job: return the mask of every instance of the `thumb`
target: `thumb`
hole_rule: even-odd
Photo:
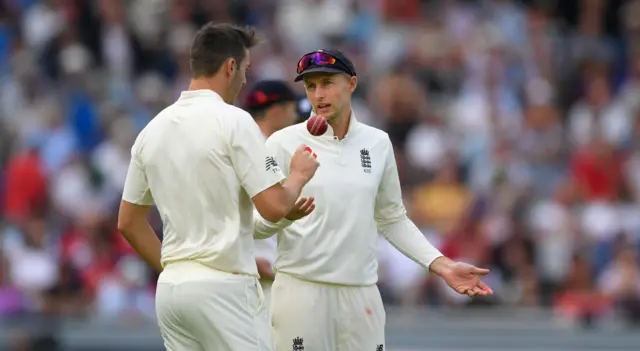
[[[482,275],[482,276],[486,275],[490,272],[488,269],[480,268],[473,266],[471,266],[471,273],[472,273],[476,275]]]
[[[302,144],[300,144],[296,149],[296,153],[301,153],[305,151],[306,147],[306,145]]]

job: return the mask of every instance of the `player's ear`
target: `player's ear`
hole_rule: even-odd
[[[226,75],[231,76],[232,76],[237,68],[236,60],[233,58],[229,58],[225,63],[225,71]]]
[[[352,93],[354,92],[357,86],[357,77],[355,76],[351,76],[349,79],[349,88]]]

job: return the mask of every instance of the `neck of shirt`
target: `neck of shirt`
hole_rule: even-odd
[[[357,120],[355,115],[352,110],[347,121],[346,129],[346,133],[344,135],[340,135],[334,132],[334,128],[330,125],[328,126],[327,131],[323,136],[324,137],[333,139],[338,140],[342,140],[349,136],[348,135],[354,131],[357,126],[359,122]],[[312,110],[311,115],[312,116],[316,115]]]

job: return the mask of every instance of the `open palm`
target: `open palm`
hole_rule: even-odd
[[[470,296],[484,296],[493,294],[492,289],[482,282],[479,277],[487,275],[489,270],[476,267],[466,263],[460,262],[456,262],[447,271],[442,273],[442,277],[451,288],[460,294],[464,294]]]

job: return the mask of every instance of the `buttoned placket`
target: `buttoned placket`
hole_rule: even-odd
[[[341,166],[345,165],[347,163],[343,156],[343,150],[345,145],[345,141],[349,138],[347,134],[341,141],[337,136],[333,135],[333,132],[330,126],[325,137],[327,141],[330,145],[332,150],[336,156],[336,163]]]

